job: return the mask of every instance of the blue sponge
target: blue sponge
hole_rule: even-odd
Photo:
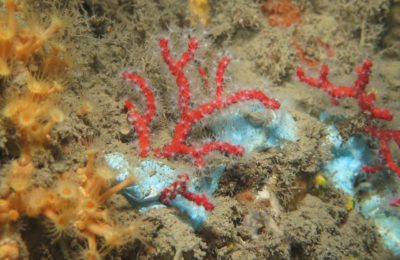
[[[168,187],[172,183],[177,180],[178,174],[176,171],[159,161],[151,160],[143,160],[139,162],[138,166],[134,167],[130,166],[128,162],[121,153],[112,153],[105,155],[105,160],[109,167],[119,173],[115,179],[119,182],[123,181],[131,173],[138,177],[138,182],[126,188],[121,191],[133,207],[137,208],[140,212],[144,212],[150,208],[166,207],[160,203],[159,198],[164,188]],[[171,205],[176,207],[180,211],[188,216],[188,221],[194,229],[200,228],[207,219],[207,211],[202,207],[178,195],[171,201]],[[193,179],[188,186],[190,190],[196,193],[204,193],[210,196],[214,193],[218,186],[219,179],[224,171],[225,167],[221,164],[212,172],[210,180],[205,178],[201,180]]]
[[[216,139],[234,144],[243,146],[247,152],[258,151],[263,150],[269,147],[283,147],[286,141],[296,141],[297,139],[295,122],[293,118],[288,112],[281,108],[280,110],[271,112],[264,107],[261,105],[254,105],[250,107],[249,112],[264,112],[267,116],[270,112],[273,117],[269,124],[258,124],[253,122],[247,118],[244,111],[238,109],[234,110],[232,109],[229,113],[223,112],[212,121],[210,127],[216,136]]]

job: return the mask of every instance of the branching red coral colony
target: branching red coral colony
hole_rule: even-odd
[[[339,105],[338,99],[347,98],[352,98],[357,100],[360,111],[369,113],[370,120],[377,119],[388,121],[392,120],[393,116],[392,112],[387,109],[375,107],[376,94],[372,92],[367,92],[366,87],[368,84],[372,66],[373,64],[371,60],[366,59],[361,66],[356,68],[357,78],[352,86],[338,86],[331,83],[328,79],[329,70],[327,65],[322,65],[320,76],[316,78],[305,76],[303,69],[299,68],[297,70],[297,75],[300,81],[304,82],[310,86],[322,89],[332,97],[332,103],[335,105]],[[371,123],[362,130],[367,134],[379,140],[380,152],[386,163],[387,168],[395,172],[400,178],[400,167],[393,158],[389,143],[392,139],[400,148],[400,130],[384,129],[374,127]],[[362,170],[369,172],[374,172],[383,168],[380,166],[364,166]]]
[[[170,158],[179,155],[190,155],[194,158],[196,166],[201,167],[205,164],[203,157],[213,151],[217,151],[224,152],[228,155],[234,155],[241,156],[244,152],[244,148],[239,145],[234,145],[227,142],[215,141],[198,146],[187,144],[186,140],[192,126],[197,122],[217,111],[228,107],[236,103],[251,100],[256,100],[262,103],[265,108],[276,109],[280,108],[280,103],[276,100],[268,97],[262,91],[254,89],[246,90],[240,90],[230,95],[224,96],[224,74],[228,65],[230,62],[230,58],[224,57],[219,61],[216,72],[216,83],[215,98],[211,101],[202,104],[195,108],[191,107],[192,94],[190,88],[190,84],[184,70],[186,66],[194,57],[195,52],[198,48],[199,44],[197,38],[189,38],[187,46],[187,50],[181,54],[180,58],[176,60],[171,56],[168,39],[162,38],[159,42],[162,57],[164,61],[168,66],[170,73],[175,77],[177,85],[179,89],[179,98],[178,103],[179,107],[180,117],[175,127],[172,141],[160,149],[154,149],[152,150],[157,157]],[[125,100],[125,107],[128,111],[128,119],[135,130],[137,135],[140,153],[139,153],[142,158],[146,157],[151,149],[150,130],[150,125],[156,111],[155,98],[153,92],[145,80],[138,74],[126,71],[122,73],[122,78],[138,86],[140,90],[144,95],[146,102],[147,109],[145,113],[138,112],[131,100]],[[205,69],[199,68],[199,72],[202,79],[205,79]]]

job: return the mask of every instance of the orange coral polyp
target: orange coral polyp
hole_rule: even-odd
[[[51,205],[53,207],[57,208],[61,208],[63,203],[61,201],[55,192],[51,191],[47,191],[47,200],[50,206]]]
[[[21,163],[18,161],[13,161],[10,167],[7,178],[7,182],[10,187],[16,192],[19,193],[24,191],[28,189],[28,188],[31,184],[31,176],[35,168],[32,163],[31,161],[27,162]]]
[[[88,248],[81,251],[81,258],[83,259],[94,260],[98,260],[103,259],[97,250],[97,244],[95,235],[91,234],[85,234],[85,236],[88,242]]]
[[[30,128],[30,130],[29,135],[34,136],[40,136],[40,129],[41,129],[39,124],[33,124]]]
[[[31,126],[35,123],[35,115],[30,111],[26,110],[21,112],[18,117],[18,124],[20,128],[27,128]]]
[[[65,197],[68,198],[72,197],[73,193],[72,190],[66,187],[64,187],[60,193],[61,194]]]
[[[42,213],[43,209],[48,205],[47,198],[47,192],[42,188],[38,188],[33,190],[27,195],[27,215],[30,216],[36,216]]]
[[[48,90],[48,86],[42,82],[36,81],[37,80],[33,80],[29,82],[28,81],[27,87],[29,91],[33,94],[39,95],[43,95],[43,96],[47,94]]]
[[[32,35],[30,41],[19,49],[19,56],[22,60],[26,60],[28,59],[35,53],[44,46],[44,45],[53,35],[61,30],[63,26],[63,24],[60,19],[54,17],[49,27],[43,32],[39,32],[35,35]]]
[[[53,16],[52,19],[52,21],[50,25],[45,31],[43,34],[45,36],[44,38],[48,39],[52,37],[52,35],[53,35],[58,32],[64,27],[64,23],[57,17]]]
[[[98,166],[95,171],[95,175],[105,182],[106,184],[110,184],[111,182],[115,180],[116,173],[111,170],[106,166]]]
[[[37,80],[33,78],[28,81],[27,87],[31,94],[38,97],[43,97],[49,95],[53,93],[62,91],[62,85],[55,81],[51,83],[45,81]]]
[[[115,231],[117,230],[112,230],[108,235],[104,237],[104,242],[106,247],[110,247],[112,248],[121,246],[127,242],[125,238],[124,239],[124,235],[123,231],[119,232]]]
[[[82,210],[88,214],[94,214],[98,208],[98,202],[93,199],[87,199],[83,201],[82,206]]]
[[[20,193],[28,189],[28,188],[31,184],[31,181],[29,177],[19,176],[15,176],[8,178],[8,181],[9,185],[15,192]]]
[[[10,210],[8,214],[9,214],[9,219],[12,221],[14,221],[18,219],[20,215],[17,210]]]
[[[44,214],[50,220],[46,222],[46,226],[48,230],[49,235],[54,239],[59,239],[72,222],[73,220],[73,214],[71,214],[73,209],[69,211],[61,214],[57,214],[51,210],[46,210]]]
[[[53,239],[56,240],[60,238],[61,238],[68,226],[69,225],[64,225],[67,223],[59,223],[58,221],[56,222],[51,221],[47,222],[46,221],[45,227],[46,225],[48,235]]]
[[[31,177],[31,175],[35,169],[35,168],[32,162],[22,163],[21,163],[18,161],[13,161],[10,168],[9,175],[10,176],[22,176],[30,179]]]
[[[78,197],[79,196],[79,192],[76,183],[68,180],[61,180],[57,182],[56,186],[56,190],[59,195],[64,199],[73,199]]]

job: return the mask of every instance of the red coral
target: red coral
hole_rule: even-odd
[[[318,78],[306,77],[302,68],[297,68],[297,75],[300,80],[311,86],[322,89],[332,97],[332,102],[334,105],[338,105],[338,99],[345,98],[352,98],[357,99],[360,110],[364,112],[368,110],[372,119],[380,119],[390,121],[393,117],[392,113],[387,109],[378,108],[374,105],[376,97],[375,93],[366,91],[366,87],[369,82],[369,78],[371,71],[372,61],[366,59],[361,66],[356,69],[358,76],[353,85],[349,86],[333,85],[328,79],[329,69],[327,65],[322,66],[320,75]]]
[[[128,119],[129,121],[135,129],[138,137],[141,157],[146,157],[150,147],[150,123],[155,113],[156,108],[154,95],[152,91],[145,81],[140,75],[134,73],[122,72],[122,78],[138,85],[141,90],[144,94],[147,102],[147,112],[143,115],[136,111],[133,103],[130,99],[125,101],[125,107],[128,111]]]
[[[214,204],[211,202],[209,200],[205,194],[197,194],[188,190],[188,182],[190,181],[190,177],[186,174],[177,176],[179,180],[174,182],[166,188],[164,188],[161,194],[160,199],[161,203],[166,205],[170,205],[171,201],[175,199],[177,195],[179,195],[188,200],[194,203],[199,206],[203,206],[206,211],[212,211],[214,208]]]
[[[300,80],[313,87],[322,89],[332,97],[332,102],[334,105],[338,105],[338,99],[345,98],[353,98],[357,100],[359,108],[363,112],[368,111],[369,113],[370,119],[379,119],[388,121],[392,121],[393,115],[390,110],[383,108],[377,108],[374,103],[376,98],[375,93],[369,93],[366,91],[366,87],[369,81],[371,70],[373,64],[371,60],[366,59],[361,66],[356,69],[358,76],[353,85],[349,86],[338,86],[333,84],[327,79],[329,71],[327,66],[323,64],[319,78],[314,78],[305,76],[304,71],[300,68],[297,69],[297,75]],[[363,129],[365,133],[379,140],[379,150],[386,162],[387,167],[394,172],[400,177],[400,166],[396,164],[389,146],[389,142],[393,140],[400,148],[400,130],[384,129],[369,125]],[[363,166],[363,170],[370,173],[378,171],[383,168],[380,166]]]
[[[173,157],[179,155],[190,155],[194,158],[196,166],[204,166],[203,156],[215,150],[223,152],[229,155],[243,155],[244,149],[242,146],[218,141],[207,143],[201,146],[194,146],[190,145],[185,142],[193,124],[201,120],[208,115],[237,103],[249,100],[259,100],[266,108],[277,109],[280,107],[280,103],[274,99],[267,97],[262,91],[253,89],[249,90],[241,90],[228,96],[224,96],[224,73],[230,61],[229,57],[224,57],[219,61],[216,72],[216,85],[215,98],[211,101],[205,103],[195,108],[191,108],[192,93],[191,93],[189,81],[185,74],[184,69],[188,62],[192,60],[195,52],[198,47],[198,40],[195,38],[189,38],[187,51],[183,52],[178,60],[171,57],[168,40],[163,38],[159,42],[162,56],[164,61],[168,66],[170,73],[175,77],[177,85],[179,89],[179,97],[178,101],[180,117],[175,127],[173,138],[171,143],[167,144],[161,149],[153,149],[156,156],[167,158]],[[128,119],[135,130],[139,141],[140,157],[146,157],[150,147],[150,124],[155,112],[155,103],[154,96],[152,91],[144,79],[139,75],[135,73],[123,72],[122,77],[138,86],[145,96],[147,104],[147,112],[143,115],[136,111],[132,102],[128,100],[124,103],[128,111]],[[208,81],[205,81],[205,71],[202,67],[199,72],[204,82],[206,88],[208,88]]]
[[[390,149],[389,142],[393,140],[400,148],[400,130],[385,129],[381,129],[370,126],[365,128],[365,132],[369,135],[379,140],[380,149],[380,153],[385,160],[388,168],[396,173],[400,178],[400,166],[396,164],[395,160],[394,160]],[[374,169],[378,170],[381,168],[378,166],[369,166],[363,169],[370,172],[374,172],[368,169]]]

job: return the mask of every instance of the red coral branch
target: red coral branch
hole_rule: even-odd
[[[170,205],[171,201],[175,199],[177,195],[179,195],[188,200],[194,203],[199,206],[203,206],[206,211],[212,211],[214,208],[214,204],[211,202],[209,200],[205,194],[197,194],[192,192],[188,190],[188,182],[191,180],[187,174],[177,176],[180,179],[174,182],[166,188],[164,188],[161,194],[160,199],[161,203],[166,205]]]
[[[156,108],[154,95],[152,91],[145,81],[140,75],[134,73],[122,72],[122,78],[135,84],[139,86],[140,90],[144,93],[146,101],[147,107],[147,112],[143,115],[136,111],[133,103],[130,99],[125,101],[125,107],[128,111],[128,119],[131,124],[135,129],[139,142],[140,155],[142,158],[146,157],[150,148],[150,125],[151,121],[154,116]]]
[[[164,62],[168,65],[170,73],[176,78],[176,83],[179,88],[179,100],[178,102],[181,114],[183,117],[188,112],[191,99],[192,95],[190,90],[190,86],[189,82],[184,73],[183,69],[187,64],[194,56],[194,52],[198,47],[198,40],[194,38],[190,38],[188,42],[188,48],[186,52],[182,53],[181,57],[177,62],[172,58],[170,54],[169,43],[167,39],[163,38],[159,40],[159,44]]]
[[[327,65],[322,66],[319,78],[307,77],[302,68],[297,68],[297,75],[300,80],[311,86],[322,89],[332,97],[332,102],[335,106],[339,104],[337,99],[344,98],[353,98],[357,100],[359,107],[362,112],[369,111],[372,119],[380,119],[390,121],[393,117],[392,113],[387,109],[378,108],[374,105],[376,97],[375,93],[369,92],[366,91],[366,87],[369,82],[369,77],[371,72],[372,62],[368,59],[366,59],[361,67],[357,67],[357,78],[352,86],[337,86],[331,83],[328,79],[329,69]]]
[[[390,149],[389,142],[392,140],[396,143],[399,148],[400,146],[400,130],[383,129],[379,129],[371,126],[369,126],[365,128],[365,132],[369,135],[379,140],[380,148],[380,153],[386,161],[387,167],[393,171],[400,177],[400,166],[396,164],[395,160],[394,160]],[[368,166],[373,168],[374,166]]]
[[[210,115],[216,111],[237,103],[249,100],[259,100],[266,108],[277,109],[280,107],[280,103],[274,99],[267,97],[262,91],[256,90],[241,90],[233,94],[224,97],[224,74],[230,62],[229,57],[224,57],[219,61],[216,73],[216,87],[214,100],[205,103],[195,108],[190,108],[192,95],[189,82],[184,71],[185,66],[193,59],[195,51],[198,47],[198,41],[194,38],[189,38],[187,51],[183,52],[178,61],[171,57],[168,39],[160,39],[159,43],[163,60],[168,66],[171,74],[175,77],[179,92],[178,104],[179,104],[180,117],[175,127],[173,138],[170,144],[165,145],[162,149],[154,149],[156,156],[167,158],[179,155],[190,155],[194,158],[196,166],[204,166],[203,156],[213,151],[219,151],[224,152],[229,155],[242,155],[245,149],[241,146],[217,141],[205,144],[199,147],[186,144],[185,142],[193,124],[201,120],[206,116]],[[129,112],[128,117],[135,129],[139,138],[139,144],[141,152],[141,157],[146,156],[150,144],[149,135],[150,131],[149,124],[154,114],[155,107],[153,94],[145,81],[139,75],[132,73],[124,72],[123,77],[138,85],[141,90],[145,95],[147,102],[148,112],[142,116],[133,109],[133,105],[131,101],[124,103]],[[204,69],[201,74],[204,80],[205,74]]]

